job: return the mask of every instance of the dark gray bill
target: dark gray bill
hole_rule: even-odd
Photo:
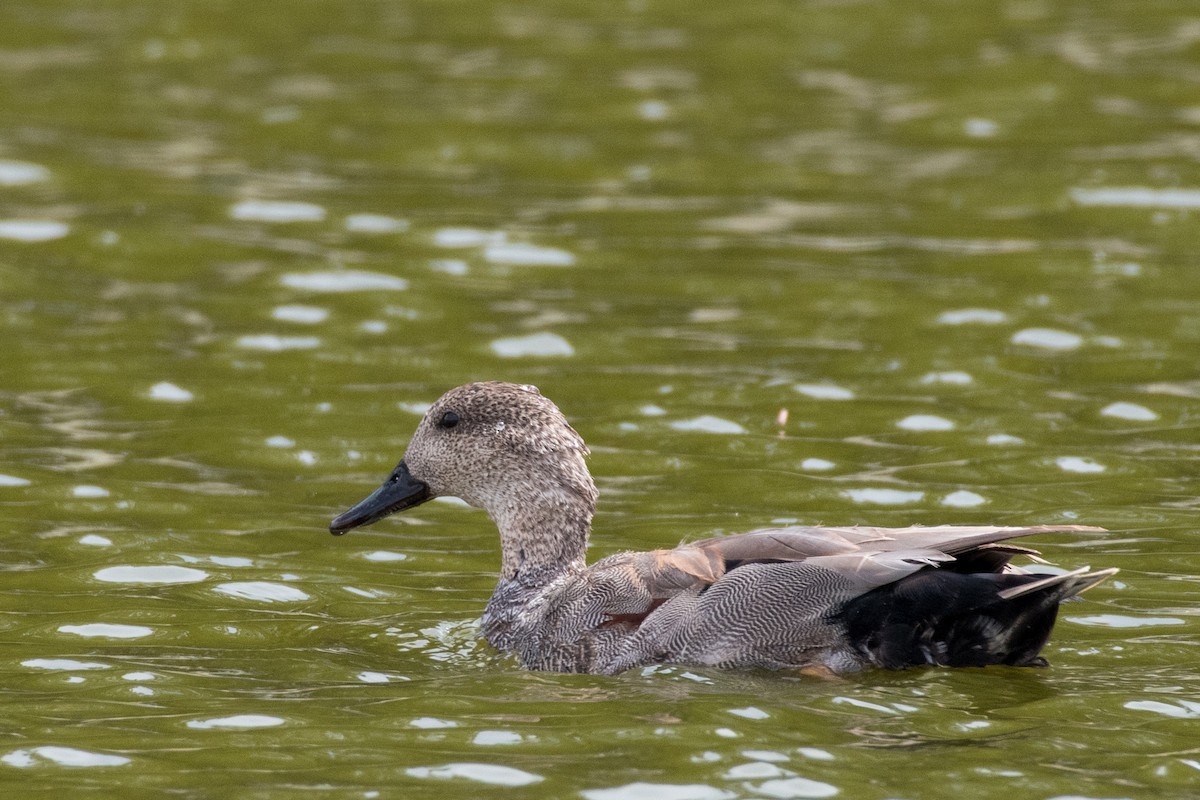
[[[403,459],[389,477],[375,492],[333,520],[330,525],[330,532],[335,535],[341,535],[355,528],[371,524],[395,512],[416,506],[432,498],[428,486],[411,475]]]

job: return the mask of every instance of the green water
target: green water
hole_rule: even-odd
[[[326,2],[267,3],[5,0],[0,9],[0,694],[0,785],[8,796],[584,798],[591,800],[762,798],[1186,798],[1200,794],[1200,586],[1196,538],[1200,325],[1200,35],[1191,3],[1140,1],[622,3]],[[1037,540],[1053,563],[1122,568],[1121,575],[1064,609],[1043,670],[923,670],[855,675],[843,681],[672,667],[608,678],[529,674],[474,640],[498,565],[496,534],[483,514],[440,502],[336,540],[324,530],[330,517],[367,493],[397,460],[422,406],[453,385],[478,378],[536,382],[588,439],[601,494],[593,556],[773,524],[1087,523],[1112,532]]]

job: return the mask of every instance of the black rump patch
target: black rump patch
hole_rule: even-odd
[[[1011,574],[963,574],[952,570],[929,568],[853,599],[832,614],[831,620],[842,625],[852,646],[871,663],[884,668],[895,669],[921,665],[965,667],[999,664],[1019,666],[1045,666],[1047,662],[1038,655],[1050,636],[1064,592],[1062,585],[1048,586],[1011,599],[1002,598],[999,592],[1041,579],[1046,576]]]

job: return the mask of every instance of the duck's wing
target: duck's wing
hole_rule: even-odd
[[[794,527],[763,529],[736,535],[706,539],[667,550],[622,555],[623,565],[651,598],[662,600],[687,590],[696,590],[711,584],[742,564],[811,561],[853,579],[864,591],[895,581],[927,565],[944,565],[955,561],[954,567],[964,571],[997,572],[1006,569],[1013,554],[1037,555],[1037,551],[1008,542],[1012,539],[1046,533],[1103,531],[1086,525],[1018,527],[996,526],[950,526],[891,528],[869,527]]]

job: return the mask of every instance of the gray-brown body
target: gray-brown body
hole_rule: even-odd
[[[612,673],[642,665],[667,662],[737,667],[808,668],[837,673],[873,666],[900,668],[920,664],[964,666],[1045,664],[1038,654],[1049,635],[1059,603],[1102,581],[1116,570],[1033,576],[1009,564],[1012,555],[1035,553],[1007,541],[1040,532],[1098,530],[1078,526],[1036,527],[945,526],[922,528],[778,528],[701,541],[665,550],[614,555],[587,566],[584,559],[597,493],[584,461],[587,447],[554,405],[530,386],[482,382],[453,389],[436,402],[421,423],[396,471],[374,494],[334,521],[330,529],[338,534],[440,495],[453,495],[487,511],[500,529],[502,574],[483,615],[482,635],[497,649],[515,653],[525,667],[541,670]]]

